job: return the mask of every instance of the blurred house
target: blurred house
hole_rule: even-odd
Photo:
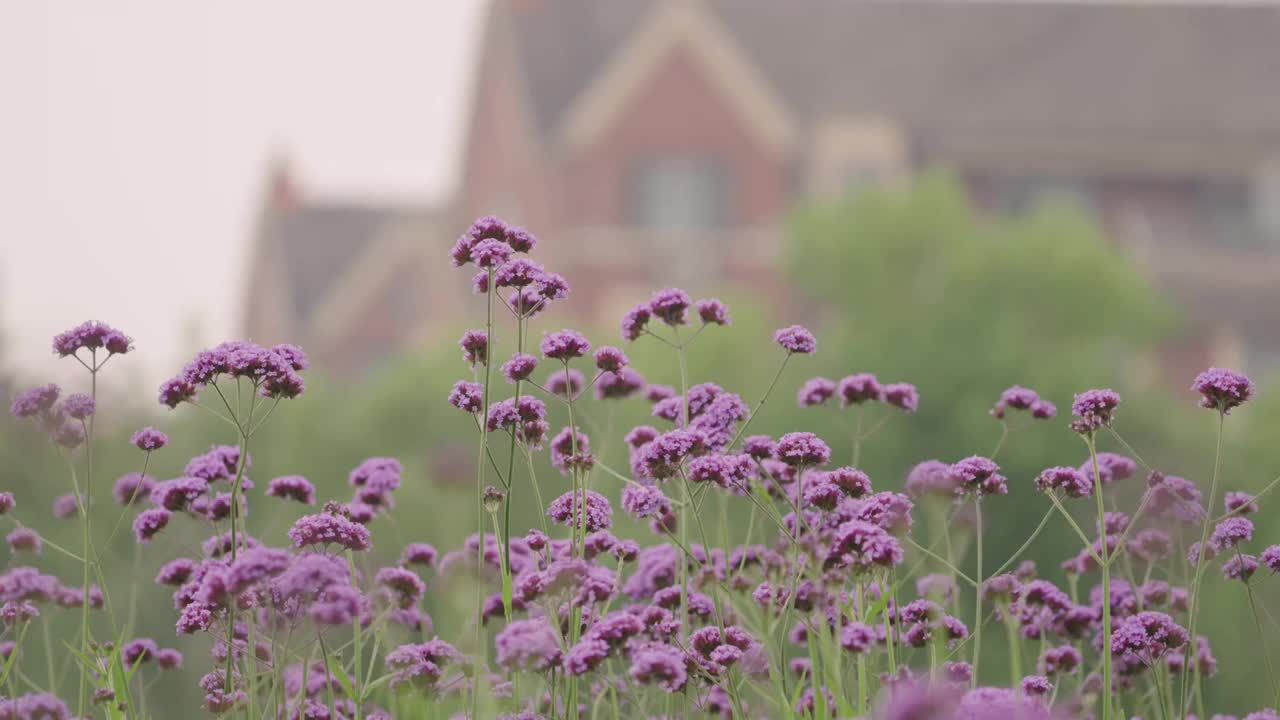
[[[530,227],[544,240],[538,257],[573,281],[576,307],[612,319],[660,283],[680,284],[697,293],[733,280],[780,297],[780,220],[800,195],[836,196],[867,185],[896,182],[925,167],[949,166],[963,178],[980,204],[994,211],[1018,211],[1051,196],[1079,204],[1129,247],[1205,329],[1187,349],[1187,364],[1198,368],[1211,346],[1220,361],[1280,366],[1280,93],[1270,92],[1280,60],[1280,7],[1176,4],[719,0],[494,0],[485,28],[458,194],[447,214],[298,204],[265,213],[262,236],[262,262],[287,264],[299,287],[259,289],[248,307],[274,332],[360,333],[362,358],[341,363],[352,368],[392,348],[400,311],[411,323],[441,313],[431,294],[445,248],[472,217],[493,212]],[[364,282],[351,279],[394,227],[417,240],[378,261],[396,266]],[[398,292],[416,307],[395,311]]]

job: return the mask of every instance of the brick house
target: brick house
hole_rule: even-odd
[[[786,3],[771,0],[495,0],[487,17],[457,196],[442,212],[380,210],[372,225],[334,208],[271,200],[264,211],[257,264],[283,262],[309,291],[255,288],[249,303],[251,333],[298,340],[340,312],[351,319],[331,333],[360,332],[364,357],[332,361],[351,371],[396,348],[401,328],[419,332],[438,317],[457,281],[443,279],[437,259],[471,217],[492,212],[529,226],[546,239],[539,258],[574,280],[575,308],[612,318],[658,283],[682,284],[696,294],[733,281],[781,295],[777,264],[782,214],[800,195],[835,196],[867,183],[893,182],[925,167],[948,166],[960,175],[980,204],[995,211],[1019,210],[1049,192],[1075,199],[1141,258],[1155,278],[1202,322],[1213,320],[1216,359],[1250,365],[1280,366],[1280,93],[1268,92],[1280,62],[1280,7],[1234,7],[1225,5],[811,0]],[[413,239],[373,260],[373,237],[393,226]],[[364,270],[374,280],[362,285],[347,275],[382,264],[395,270]],[[1198,366],[1206,349],[1197,344],[1187,362]],[[397,290],[417,272],[417,290]],[[684,262],[667,264],[677,250]]]

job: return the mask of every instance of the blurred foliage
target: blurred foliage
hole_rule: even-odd
[[[1002,389],[1016,383],[1033,388],[1059,406],[1059,418],[1019,426],[1004,442],[998,458],[1010,480],[1011,494],[987,502],[987,570],[999,565],[1030,534],[1049,505],[1030,484],[1044,466],[1083,463],[1087,450],[1066,428],[1072,392],[1111,385],[1125,396],[1117,427],[1149,463],[1207,486],[1213,463],[1215,420],[1183,389],[1155,384],[1161,339],[1177,317],[1138,270],[1077,213],[1051,204],[1023,217],[992,218],[972,210],[958,184],[944,175],[929,175],[905,189],[872,191],[834,203],[800,208],[789,221],[786,263],[802,302],[769,306],[747,289],[727,292],[734,325],[702,332],[689,352],[689,383],[712,381],[756,404],[784,359],[769,339],[773,328],[798,321],[811,327],[820,339],[815,356],[791,358],[750,432],[775,434],[808,429],[828,439],[840,463],[850,458],[857,410],[797,408],[794,392],[810,376],[874,372],[885,382],[915,382],[923,397],[919,411],[909,416],[881,406],[865,410],[863,428],[882,426],[862,447],[860,463],[880,490],[899,490],[908,470],[919,461],[991,453],[1001,436],[1001,424],[987,414]],[[305,474],[324,498],[347,499],[346,473],[369,455],[395,455],[407,468],[396,511],[373,521],[375,545],[367,570],[392,562],[406,542],[432,542],[445,552],[475,530],[475,428],[472,420],[444,402],[450,386],[471,373],[451,337],[394,360],[363,381],[352,384],[311,371],[305,396],[282,404],[252,443],[249,532],[269,543],[281,543],[290,521],[311,509],[262,496],[267,479],[284,474]],[[173,444],[155,455],[150,473],[161,479],[178,476],[189,457],[236,438],[224,423],[197,408],[156,409],[150,397],[131,406],[110,395],[113,368],[107,368],[95,452],[95,534],[118,619],[132,618],[130,635],[148,635],[188,652],[184,682],[159,683],[152,667],[153,703],[189,708],[199,702],[193,684],[207,663],[208,638],[173,640],[174,613],[168,589],[151,584],[159,565],[179,554],[194,555],[210,527],[176,521],[155,544],[137,550],[124,515],[119,533],[107,543],[119,511],[108,496],[111,481],[141,467],[142,455],[126,443],[129,432],[151,423],[171,434]],[[0,469],[20,504],[14,516],[65,548],[79,548],[78,523],[49,518],[51,499],[71,489],[66,464],[32,428],[21,426],[6,415],[0,421]],[[1262,705],[1266,685],[1258,645],[1241,588],[1211,573],[1204,628],[1212,638],[1223,672],[1207,684],[1210,701],[1235,712]],[[1259,489],[1280,471],[1280,450],[1273,441],[1280,405],[1263,388],[1259,400],[1228,417],[1223,466],[1223,489]],[[601,463],[625,474],[627,463],[621,436],[636,423],[656,423],[642,399],[603,402],[586,395],[579,412]],[[475,592],[429,576],[426,605],[443,637],[466,648],[470,637],[457,620]],[[646,338],[624,349],[651,382],[680,386],[677,358],[670,347]],[[1061,520],[1054,520],[1029,552],[1046,577],[1062,582],[1057,563],[1078,550],[1078,540]],[[523,529],[541,525],[527,472],[517,464],[512,527]],[[730,506],[726,523],[713,502],[705,519],[713,534],[741,543],[749,527],[746,504]],[[77,613],[50,611],[54,674],[74,672],[59,648],[78,623]],[[7,567],[31,562],[77,585],[80,566],[48,548],[39,559],[6,556]],[[539,456],[536,475],[545,502],[567,490],[569,481],[552,468]],[[48,684],[44,649],[29,641],[22,672],[38,686]],[[1004,680],[1000,641],[991,641],[983,663],[989,680]],[[493,356],[503,359],[513,351],[511,318],[502,315]],[[555,308],[533,322],[531,338],[566,323]],[[651,540],[652,534],[616,510],[615,531]],[[591,478],[595,488],[616,500],[621,482],[599,470]],[[1280,541],[1280,528],[1263,518],[1254,547]],[[1133,509],[1141,480],[1119,489],[1118,506]],[[597,345],[619,343],[613,324],[589,335]],[[568,421],[561,404],[549,401],[553,433]],[[1279,602],[1272,582],[1260,575],[1265,605]],[[1083,526],[1092,525],[1091,506],[1073,508]],[[499,441],[494,457],[505,467],[507,444]],[[763,542],[769,529],[761,519],[752,539]],[[1272,650],[1280,646],[1280,631],[1268,626]],[[482,323],[484,307],[477,301],[470,322]],[[1120,450],[1113,437],[1102,436],[1103,449]],[[511,390],[494,372],[500,398]]]

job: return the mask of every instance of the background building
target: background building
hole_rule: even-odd
[[[257,268],[285,268],[289,282],[253,282],[245,321],[251,338],[299,341],[335,371],[357,372],[446,319],[459,281],[441,263],[445,249],[472,217],[492,212],[526,225],[548,240],[539,252],[556,269],[575,278],[576,305],[611,319],[660,281],[699,290],[737,281],[783,297],[777,265],[784,214],[801,197],[835,196],[867,185],[900,182],[921,169],[945,166],[960,176],[981,206],[996,212],[1020,211],[1049,197],[1081,206],[1133,253],[1184,309],[1193,327],[1170,357],[1193,368],[1213,358],[1255,368],[1280,364],[1280,94],[1264,92],[1280,62],[1280,8],[1181,4],[870,2],[807,0],[803,11],[771,0],[657,0],[605,3],[589,0],[496,0],[486,21],[459,187],[448,208],[377,208],[316,201],[280,174],[264,205],[255,258]]]

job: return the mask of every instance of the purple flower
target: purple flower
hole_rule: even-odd
[[[826,567],[850,568],[857,572],[864,572],[875,567],[890,568],[901,563],[903,559],[903,551],[899,543],[880,526],[858,520],[852,520],[842,524],[835,532],[825,562]]]
[[[540,350],[545,357],[564,361],[581,357],[590,350],[591,344],[583,335],[573,330],[565,329],[544,336],[540,344]]]
[[[908,494],[917,497],[924,495],[934,495],[949,496],[953,495],[958,486],[958,479],[952,475],[950,465],[937,460],[927,460],[916,465],[910,472],[905,482],[904,488]]]
[[[971,456],[952,465],[950,469],[951,473],[957,482],[961,491],[966,492],[974,492],[981,495],[1007,494],[1007,485],[1006,478],[1000,474],[1000,467],[990,459],[979,456]]]
[[[640,373],[629,367],[625,367],[617,372],[601,372],[595,383],[595,394],[597,399],[621,399],[630,397],[634,395],[645,386],[645,379]]]
[[[657,486],[648,486],[629,483],[624,488],[622,494],[622,506],[625,512],[638,519],[663,516],[671,512],[671,503]]]
[[[587,533],[608,529],[612,523],[612,509],[610,503],[603,495],[591,490],[584,490],[579,493],[569,492],[562,495],[550,504],[545,514],[555,522],[576,527],[585,527]]]
[[[7,542],[13,552],[30,552],[38,554],[42,551],[42,542],[40,537],[35,531],[28,528],[20,527],[10,532],[6,537]]]
[[[153,508],[142,511],[136,518],[132,526],[139,543],[148,543],[158,533],[167,526],[170,518],[170,512],[163,508]]]
[[[268,483],[267,496],[293,500],[308,505],[315,505],[315,489],[312,483],[302,476],[298,475],[276,477]]]
[[[668,288],[654,292],[648,304],[648,307],[653,316],[673,327],[685,324],[687,320],[687,311],[692,303],[689,297],[684,291],[673,288]]]
[[[296,547],[302,548],[314,545],[323,545],[336,544],[351,550],[362,551],[367,550],[371,547],[369,530],[362,525],[352,521],[341,515],[328,512],[300,517],[287,533]]]
[[[438,555],[436,549],[431,545],[427,543],[411,543],[404,548],[400,560],[401,565],[418,565],[430,567],[435,565]]]
[[[604,372],[617,372],[629,364],[629,360],[622,350],[612,346],[602,346],[596,351],[594,356],[597,368]]]
[[[811,407],[824,404],[834,395],[836,388],[834,381],[821,377],[814,377],[803,384],[797,395],[797,402],[802,407]]]
[[[129,473],[117,479],[113,488],[113,495],[117,503],[121,505],[131,505],[145,499],[149,499],[154,488],[154,480],[149,476],[144,476],[138,473]]]
[[[207,480],[197,477],[183,477],[154,484],[151,494],[151,500],[158,506],[170,511],[180,511],[188,508],[192,501],[208,492],[209,486]]]
[[[1128,457],[1108,452],[1096,452],[1098,478],[1102,485],[1109,485],[1132,477],[1137,469],[1137,463]],[[1091,484],[1094,479],[1094,465],[1092,459],[1086,459],[1079,469]]]
[[[54,352],[61,357],[73,355],[81,348],[91,350],[106,349],[109,354],[123,354],[132,350],[132,340],[118,330],[98,321],[88,321],[55,336],[52,343]]]
[[[862,373],[847,376],[841,379],[838,386],[838,393],[841,398],[842,407],[869,402],[881,401],[883,394],[883,389],[874,374]]]
[[[522,288],[534,284],[544,275],[545,271],[539,264],[526,258],[518,258],[505,263],[495,274],[495,282],[498,287],[509,287]],[[477,275],[477,282],[483,277],[484,289],[482,293],[487,291],[488,273],[481,273]]]
[[[1212,367],[1197,376],[1191,388],[1202,395],[1200,405],[1205,408],[1218,410],[1224,414],[1250,400],[1254,392],[1253,382],[1246,376],[1231,370]]]
[[[307,367],[308,363],[301,349],[292,345],[280,345],[268,348],[244,341],[224,342],[211,349],[201,351],[185,366],[180,374],[163,383],[160,390],[160,402],[171,408],[193,399],[200,390],[225,375],[238,379],[247,379],[253,384],[260,396],[277,399],[295,398],[303,393],[305,384],[299,372]]]
[[[482,330],[472,329],[464,332],[458,343],[462,349],[464,359],[471,365],[486,364],[488,357],[488,334]]]
[[[1047,676],[1073,672],[1083,664],[1082,654],[1073,645],[1063,645],[1058,647],[1045,650],[1039,659],[1038,666],[1041,673]]]
[[[1119,404],[1121,399],[1118,393],[1109,389],[1091,389],[1075,396],[1072,406],[1072,412],[1079,420],[1073,423],[1073,428],[1078,432],[1092,432],[1111,424],[1113,420],[1114,412]]]
[[[825,442],[812,433],[806,432],[792,432],[784,435],[779,439],[775,452],[777,459],[790,466],[797,467],[813,467],[825,464],[830,458],[830,449]]]
[[[1051,419],[1055,417],[1057,413],[1057,408],[1051,401],[1040,399],[1032,403],[1031,410],[1032,417],[1036,419]]]
[[[560,646],[555,632],[545,619],[514,620],[496,636],[494,641],[498,665],[509,668],[519,668],[527,671],[538,672],[549,669],[559,664],[561,655]]]
[[[770,436],[762,435],[754,435],[746,438],[743,443],[744,452],[750,456],[758,460],[768,459],[773,457],[776,449],[776,444]]]
[[[11,404],[10,411],[12,416],[19,419],[30,418],[48,412],[55,404],[60,394],[60,388],[54,383],[29,389],[17,395]]]
[[[1253,536],[1254,526],[1250,520],[1242,517],[1228,517],[1217,524],[1212,533],[1210,541],[1216,551],[1220,552],[1235,547],[1241,543],[1251,540]]]
[[[1280,573],[1280,544],[1270,546],[1263,551],[1261,555],[1261,559],[1264,565],[1274,573]]]
[[[92,397],[86,394],[80,393],[76,393],[67,397],[63,403],[62,408],[65,413],[72,418],[79,420],[85,420],[92,416],[96,410],[96,403]]]
[[[853,622],[846,625],[841,632],[840,643],[845,650],[858,654],[867,653],[876,643],[877,639],[876,632],[869,626],[859,622]]]
[[[1259,512],[1259,507],[1255,501],[1254,495],[1244,492],[1234,491],[1225,493],[1224,501],[1224,505],[1230,513],[1242,515],[1253,514]]]
[[[1048,493],[1060,490],[1069,497],[1076,498],[1082,498],[1092,496],[1093,484],[1087,479],[1081,471],[1070,467],[1059,466],[1045,469],[1035,478],[1035,486],[1042,492]]]
[[[816,349],[816,340],[812,333],[804,327],[799,325],[793,325],[776,330],[774,334],[774,341],[790,354],[812,354]]]
[[[471,249],[471,259],[479,267],[486,269],[494,269],[508,261],[512,254],[512,248],[503,241],[492,239],[486,239],[478,242]]]
[[[1006,409],[1023,410],[1030,410],[1039,397],[1035,391],[1015,384],[1002,392],[1000,398],[992,409],[991,414],[1000,420],[1004,417]]]
[[[168,442],[168,436],[164,433],[152,427],[144,427],[132,435],[131,439],[131,443],[139,449],[148,452],[154,451],[164,447]]]
[[[24,600],[19,601],[11,600],[0,606],[0,618],[5,624],[12,626],[30,621],[40,615],[38,608],[32,602]]]
[[[16,500],[13,494],[9,492],[0,492],[0,515],[6,514],[16,506]]]
[[[585,378],[581,372],[575,368],[563,368],[554,371],[545,379],[544,386],[549,393],[566,398],[576,398],[581,391],[585,383]]]
[[[909,413],[915,412],[918,408],[919,402],[919,394],[917,388],[911,383],[892,383],[882,387],[882,394],[884,402],[889,405]]]
[[[1259,567],[1258,559],[1252,555],[1244,554],[1236,554],[1223,563],[1223,574],[1226,579],[1248,582]]]
[[[54,517],[62,519],[68,518],[74,516],[78,511],[78,502],[75,494],[66,494],[56,497],[53,502],[52,511]]]
[[[1138,661],[1151,666],[1166,653],[1184,646],[1188,641],[1188,633],[1168,615],[1160,612],[1147,611],[1135,614],[1121,621],[1118,627],[1114,629],[1110,644],[1111,653],[1118,657],[1134,656]]]
[[[694,305],[703,324],[713,324],[723,326],[731,325],[731,321],[727,306],[718,299],[715,298],[699,299]]]
[[[663,643],[647,643],[639,646],[631,652],[632,663],[629,673],[636,682],[643,684],[655,684],[668,693],[679,693],[686,685],[688,678],[683,653],[677,648]]]
[[[484,396],[484,387],[478,383],[465,381],[457,381],[448,395],[449,404],[468,413],[478,413],[483,410]]]
[[[623,338],[628,341],[634,341],[643,333],[652,316],[651,311],[647,304],[641,304],[628,311],[621,322],[621,333]]]
[[[524,353],[517,353],[501,366],[501,371],[508,382],[513,384],[527,379],[536,368],[538,361],[535,356]]]
[[[375,583],[389,590],[401,608],[408,608],[414,606],[422,596],[425,590],[425,585],[415,572],[399,567],[384,567],[379,570],[375,577]]]

